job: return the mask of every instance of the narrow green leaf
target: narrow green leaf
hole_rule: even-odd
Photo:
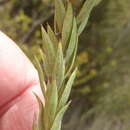
[[[53,44],[49,37],[49,36],[43,27],[42,26],[42,30],[43,44],[43,49],[45,53],[45,56],[43,61],[45,70],[48,77],[50,77],[51,76],[54,65],[55,55],[56,52],[55,51],[54,45]]]
[[[46,80],[48,80],[48,78],[52,76],[52,71],[53,69],[52,64],[49,63],[49,60],[47,56],[44,56],[44,60],[42,60],[43,64],[42,62],[43,68],[43,69],[45,73]],[[50,60],[50,62],[51,62],[51,61]]]
[[[86,15],[87,17],[90,13],[91,8],[92,9],[94,5],[96,0],[86,0],[83,5],[78,15],[77,16],[77,24],[78,24],[82,23],[85,17]]]
[[[44,79],[43,68],[42,68],[40,63],[37,57],[35,56],[34,55],[36,69],[37,69],[40,74],[40,77],[43,81]]]
[[[95,6],[96,6],[103,0],[97,0],[95,4]]]
[[[70,73],[74,66],[74,64],[77,52],[78,46],[78,38],[77,36],[77,41],[73,54],[71,59],[70,60],[71,62],[68,68],[67,67],[67,71],[65,77],[67,77]]]
[[[65,87],[61,96],[59,100],[58,109],[62,108],[66,103],[69,97],[73,83],[76,76],[77,69],[77,67],[71,75]]]
[[[89,16],[90,15],[86,16],[86,20],[85,18],[82,23],[80,25],[78,29],[78,35],[80,35],[83,31],[88,21],[89,17]]]
[[[52,42],[49,37],[49,36],[45,30],[44,27],[41,27],[42,32],[43,44],[43,48],[45,52],[45,53],[49,59],[49,60],[53,61],[55,56],[55,51],[54,46]]]
[[[54,31],[57,36],[58,31],[56,19],[57,19],[56,16],[57,16],[55,12],[54,15]],[[55,11],[56,13],[56,10]]]
[[[62,121],[61,122],[60,120],[59,125],[57,129],[57,130],[61,130]]]
[[[44,126],[45,130],[48,130],[51,124],[51,122],[49,116],[49,112],[47,108],[46,109],[46,105],[45,103],[44,113],[44,119],[43,123],[44,121]],[[46,104],[47,101],[45,101]]]
[[[65,59],[66,57],[66,62],[69,61],[69,60],[73,53],[75,49],[77,41],[77,28],[76,19],[74,18],[73,22],[73,26],[71,35],[68,47],[66,52],[66,56]]]
[[[44,107],[42,102],[40,98],[34,93],[34,94],[36,97],[37,101],[39,105],[39,111],[38,122],[36,119],[38,118],[36,117],[33,124],[33,130],[44,130],[44,126],[43,122],[44,116]]]
[[[61,108],[61,109],[57,114],[52,126],[50,130],[59,130],[60,129],[60,125],[59,127],[61,120],[62,122],[63,116],[68,107],[70,103],[70,101],[68,104]]]
[[[72,6],[70,2],[68,2],[68,5],[67,10],[63,24],[62,35],[62,37],[63,49],[67,48],[66,47],[66,45],[69,41],[71,33],[73,21],[73,11]]]
[[[35,55],[34,57],[35,63],[36,69],[37,69],[39,73],[38,72],[39,76],[41,87],[43,94],[45,93],[45,89],[46,89],[43,83],[45,82],[44,79],[44,77],[43,68],[42,68],[40,63],[37,57]]]
[[[55,65],[53,73],[54,73],[54,77],[56,78],[57,87],[60,88],[62,84],[64,79],[65,69],[65,65],[63,55],[62,46],[60,42],[59,45],[60,46],[58,46],[56,58]]]
[[[55,52],[58,47],[58,40],[55,35],[55,34],[49,24],[47,27],[47,31],[50,38],[54,45],[55,49]]]
[[[88,21],[90,13],[94,6],[98,4],[99,2],[99,0],[86,0],[84,4],[83,3],[83,7],[82,7],[80,12],[77,17],[77,24],[79,25],[78,30],[78,34],[80,35],[84,29]]]
[[[62,0],[55,0],[55,23],[56,23],[60,33],[61,31],[62,33],[62,28],[65,14],[65,9],[64,4]]]
[[[45,106],[49,113],[48,112],[49,116],[50,123],[53,121],[56,114],[56,110],[58,101],[58,95],[56,82],[54,79],[51,84],[50,82],[50,86],[49,84],[46,94],[47,99],[46,97],[46,102]]]

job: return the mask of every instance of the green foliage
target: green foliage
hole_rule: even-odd
[[[69,2],[69,5],[65,15],[63,26],[62,33],[62,41],[64,49],[65,49],[68,42],[70,38],[72,28],[73,24],[72,26],[73,22],[73,13],[72,9],[73,11],[72,6]]]
[[[65,14],[65,8],[63,2],[60,0],[56,0],[58,1],[55,0],[55,19],[54,17],[55,22],[54,20],[55,24],[55,28],[59,29],[57,31],[57,32],[61,32],[62,30],[63,23]],[[57,27],[56,28],[56,26],[57,26]]]
[[[72,34],[73,20],[75,18],[66,18],[73,15],[77,18],[81,9],[85,3],[89,2],[89,0],[70,0],[74,12],[71,14],[66,12],[72,12],[71,6],[67,7],[65,2],[64,10],[65,10],[63,19],[65,19],[62,26],[62,33],[59,31],[58,26],[56,21],[53,29],[53,15],[54,11],[53,6],[54,2],[51,0],[37,0],[37,2],[32,0],[25,0],[19,1],[15,0],[11,0],[5,4],[0,7],[0,29],[7,34],[16,41],[29,57],[33,61],[37,62],[37,69],[42,73],[39,73],[44,92],[47,87],[45,81],[47,81],[46,75],[48,72],[43,67],[43,63],[45,68],[49,68],[45,64],[47,62],[46,54],[42,52],[42,41],[41,37],[40,24],[46,25],[45,31],[54,45],[55,55],[59,55],[57,50],[59,43],[63,45],[64,40],[65,42],[65,46],[62,46],[64,62],[56,63],[53,62],[53,64],[64,64],[65,66],[62,73],[58,73],[57,75],[61,75],[65,74],[63,77],[67,79],[62,81],[59,84],[62,82],[61,88],[68,81],[68,77],[72,74],[74,65],[78,66],[77,77],[75,82],[72,88],[71,98],[73,101],[71,106],[69,109],[70,113],[65,115],[65,120],[63,124],[63,130],[75,129],[79,130],[81,129],[83,130],[87,128],[86,121],[90,122],[88,124],[92,124],[92,130],[98,129],[103,130],[107,125],[111,127],[105,129],[115,129],[117,125],[113,126],[115,124],[122,124],[122,130],[127,129],[129,118],[130,120],[129,111],[129,73],[129,63],[130,65],[129,56],[130,47],[129,44],[130,39],[129,36],[130,31],[129,25],[130,15],[129,11],[130,5],[130,0],[122,0],[104,0],[93,10],[87,25],[79,39],[77,39],[78,44],[75,45],[74,50],[69,51],[71,55],[67,61],[65,57],[67,52],[70,38]],[[84,23],[86,22],[88,17],[83,16],[82,19],[84,19]],[[105,114],[100,116],[98,113],[102,113],[103,111]],[[77,19],[76,24],[81,25]],[[78,49],[78,56],[76,57],[77,47]],[[62,79],[62,76],[56,76],[58,81],[58,77]],[[84,15],[88,16],[87,15],[88,12],[85,11]],[[59,91],[63,91],[63,90],[58,87]],[[62,59],[60,55],[58,59]],[[87,114],[88,112],[94,114]],[[90,118],[86,118],[90,115]],[[44,23],[49,23],[47,25]],[[72,42],[71,44],[76,44]],[[33,56],[36,55],[36,58]],[[43,82],[42,79],[45,79]],[[43,69],[43,73],[41,70]],[[120,119],[122,123],[120,123]]]
[[[78,32],[79,36],[81,34],[85,27],[88,21],[89,15],[94,6],[98,4],[97,3],[100,1],[98,0],[99,1],[95,0],[91,1],[92,0],[86,0],[84,4],[83,3],[83,7],[82,7],[80,12],[79,13],[77,17],[77,22],[79,27]]]
[[[43,27],[42,28],[43,48],[42,57],[44,54],[43,61],[43,69],[45,72],[44,74],[42,70],[41,69],[40,61],[39,64],[37,58],[35,64],[39,71],[39,76],[43,77],[39,79],[42,81],[40,82],[44,82],[44,84],[41,84],[41,88],[42,88],[45,99],[45,107],[43,104],[42,110],[43,116],[41,120],[43,121],[44,127],[42,130],[55,130],[59,129],[60,130],[59,123],[61,126],[61,123],[63,116],[65,112],[68,107],[69,103],[67,103],[71,88],[76,75],[76,71],[73,72],[68,81],[66,85],[65,80],[65,61],[64,57],[72,56],[71,49],[74,50],[76,46],[74,45],[77,44],[76,39],[77,41],[77,36],[76,33],[77,33],[76,29],[77,27],[75,19],[72,21],[74,22],[72,30],[72,35],[76,36],[76,37],[73,37],[71,38],[69,43],[68,44],[68,48],[69,48],[65,56],[64,56],[62,48],[63,45],[62,44],[59,40],[58,43],[56,43],[52,43],[51,39],[57,41],[56,35],[55,33],[57,32],[53,32],[49,26],[48,30],[49,34],[47,33]],[[59,23],[59,18],[56,17],[55,19],[57,22],[58,28],[61,29],[61,23],[63,24],[63,20],[62,22]],[[59,10],[60,6],[56,6],[57,4],[55,1],[55,6],[55,10]],[[35,124],[34,127],[36,129],[40,128],[39,123],[38,122],[37,128]],[[57,13],[59,12],[55,12],[57,16],[59,16]],[[73,38],[73,40],[74,46],[72,43],[72,38]],[[70,2],[68,5],[69,8],[70,4]],[[57,44],[58,44],[58,48],[57,49]],[[71,46],[70,48],[70,44],[72,44]],[[75,32],[73,32],[74,29]],[[40,117],[42,116],[40,115],[39,115]],[[59,3],[62,4],[64,3]],[[62,29],[61,32],[62,34]],[[64,85],[63,83],[64,80]],[[46,78],[46,82],[45,80]]]
[[[41,89],[42,88],[45,99],[45,106],[43,103],[42,109],[43,117],[41,120],[43,121],[44,127],[42,130],[59,130],[61,129],[60,125],[64,114],[68,107],[70,103],[67,103],[71,90],[74,80],[76,76],[77,69],[74,70],[70,76],[67,82],[66,83],[67,78],[65,72],[66,66],[68,70],[72,69],[72,65],[68,62],[72,56],[72,62],[74,62],[76,52],[74,53],[75,49],[77,52],[77,47],[78,41],[77,43],[78,37],[77,24],[75,16],[73,14],[71,3],[68,2],[68,5],[67,10],[64,10],[64,2],[55,0],[55,27],[55,31],[54,33],[48,25],[48,29],[49,35],[45,30],[43,26],[42,29],[43,48],[42,57],[44,54],[43,61],[43,70],[45,71],[44,75],[43,73],[37,59],[36,60],[35,64],[38,69],[39,71],[40,69],[39,76],[44,77],[42,78],[44,79],[40,78],[41,82],[44,82],[44,84],[41,84]],[[61,36],[62,42],[59,38],[58,47],[57,49],[57,43],[52,43],[51,39],[55,41],[57,41],[56,35],[56,31],[57,29],[60,34],[62,34],[63,38]],[[36,130],[41,127],[38,122],[37,128],[34,124],[34,127]],[[70,33],[69,33],[65,30],[68,29]],[[68,19],[68,15],[70,19],[69,21]],[[70,68],[67,67],[69,66]]]
[[[68,100],[71,90],[74,80],[76,76],[77,69],[75,69],[73,73],[71,75],[66,85],[66,87],[61,88],[61,90],[59,94],[60,95],[59,100],[58,108],[60,109],[61,108],[65,105]]]
[[[57,50],[57,53],[55,57],[56,57],[55,62],[53,74],[54,77],[56,77],[56,82],[58,87],[60,88],[62,86],[65,76],[64,78],[65,72],[65,64],[62,50],[62,46],[60,42]]]

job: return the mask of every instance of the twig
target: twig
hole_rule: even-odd
[[[23,37],[20,41],[20,43],[25,43],[29,41],[33,33],[36,31],[37,27],[45,22],[51,17],[53,16],[54,12],[52,9],[49,14],[48,12],[48,15],[38,20],[33,23],[31,28],[30,29]]]
[[[5,4],[10,1],[8,0],[0,0],[0,6],[4,6],[2,5]]]

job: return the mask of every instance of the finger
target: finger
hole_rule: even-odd
[[[0,33],[0,112],[1,110],[2,112],[2,108],[11,102],[20,95],[26,91],[30,87],[39,83],[38,75],[36,70],[33,66],[32,64],[24,54],[14,42],[4,34],[1,31]],[[0,113],[1,115],[1,112]]]
[[[33,93],[35,93],[40,97],[43,99],[43,96],[40,88],[38,75],[36,70],[29,60],[28,59],[24,54],[11,39],[1,32],[0,33],[0,130],[32,130],[32,126],[34,118],[34,115],[37,114],[38,110],[38,105],[35,97]]]
[[[34,116],[38,111],[38,106],[35,96],[34,96],[32,91],[33,91],[32,89],[36,87],[39,88],[39,86],[34,86],[26,91],[16,99],[12,102],[12,106],[4,113],[5,114],[1,116],[0,121],[0,130],[32,130],[33,123],[34,119],[35,116]]]

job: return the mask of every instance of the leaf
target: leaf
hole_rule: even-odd
[[[51,76],[52,74],[52,68],[50,68],[50,66],[49,62],[46,55],[45,57],[44,55],[44,60],[42,61],[43,63],[43,68],[45,72],[46,76],[45,75],[46,79],[47,81],[48,79],[47,78]]]
[[[55,34],[51,28],[49,24],[47,27],[47,31],[50,38],[54,45],[55,49],[55,52],[58,47],[58,41],[55,35]]]
[[[66,56],[65,59],[66,57],[66,62],[69,61],[69,60],[73,53],[76,46],[77,40],[77,28],[76,19],[74,18],[73,22],[73,26],[71,35],[68,47],[66,52]]]
[[[59,100],[58,109],[62,108],[66,103],[69,97],[73,83],[76,76],[77,69],[77,67],[71,75],[63,91]]]
[[[41,27],[42,32],[43,44],[43,49],[45,52],[45,53],[49,59],[49,60],[53,62],[55,55],[55,51],[54,46],[52,42],[49,37],[49,36],[45,30],[44,27]]]
[[[61,109],[57,114],[55,119],[51,128],[51,130],[59,130],[60,128],[60,126],[59,126],[64,114],[68,107],[70,103],[70,101],[68,104],[61,108]]]
[[[35,56],[34,55],[35,64],[36,68],[38,71],[40,82],[41,89],[44,95],[45,91],[45,89],[46,89],[44,84],[45,80],[44,82],[44,77],[43,68],[42,68],[40,63],[37,57]]]
[[[53,121],[56,114],[57,107],[58,101],[58,95],[56,82],[54,79],[51,84],[50,82],[50,86],[49,84],[46,94],[46,100],[45,98],[46,102],[45,106],[49,113],[48,112],[50,122],[52,122]]]
[[[50,126],[51,122],[49,116],[49,112],[46,107],[45,105],[44,112],[44,119],[43,123],[44,121],[44,126],[45,130],[48,130]]]
[[[96,6],[103,0],[98,0],[95,2],[95,6]]]
[[[73,68],[76,56],[78,47],[78,38],[77,36],[77,41],[73,54],[71,60],[70,58],[71,62],[70,65],[67,70],[67,72],[65,76],[66,77],[67,77]]]
[[[42,102],[40,98],[34,93],[34,94],[36,97],[37,101],[39,105],[39,111],[38,122],[36,121],[34,121],[33,126],[33,130],[44,130],[43,120],[44,118],[44,107]],[[36,119],[36,118],[35,117],[35,119]]]
[[[98,4],[99,2],[99,0],[86,0],[84,4],[83,3],[83,7],[82,7],[80,12],[77,17],[77,24],[79,25],[78,30],[78,34],[80,35],[84,29],[88,21],[90,13],[94,6]]]
[[[67,48],[66,47],[66,45],[69,41],[72,29],[73,21],[73,11],[72,6],[70,2],[68,2],[68,5],[67,10],[63,24],[62,35],[62,37],[63,49]]]
[[[61,130],[62,121],[59,121],[59,124],[57,130]]]
[[[57,87],[60,88],[62,84],[64,79],[65,69],[65,65],[63,55],[62,47],[61,43],[59,43],[58,50],[57,51],[55,64],[54,71],[53,73],[55,78],[56,78]]]
[[[62,33],[62,28],[65,14],[65,8],[62,0],[55,0],[55,23],[56,23],[60,33],[61,31]]]

